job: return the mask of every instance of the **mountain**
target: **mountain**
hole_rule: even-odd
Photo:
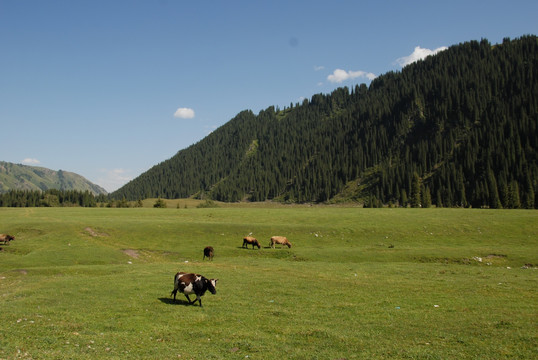
[[[177,198],[194,196],[226,201],[253,201],[276,200],[288,202],[327,202],[356,201],[368,206],[392,205],[401,206],[418,206],[532,208],[538,206],[538,155],[537,151],[538,93],[538,38],[531,35],[512,40],[507,38],[500,44],[491,45],[486,39],[458,44],[433,56],[409,65],[398,72],[389,72],[373,80],[368,88],[364,83],[353,88],[340,88],[329,94],[317,94],[299,104],[292,104],[284,109],[270,107],[256,115],[251,111],[244,111],[200,141],[150,169],[110,195],[131,200],[149,197]]]
[[[75,173],[60,170],[56,171],[41,167],[29,166],[0,161],[0,194],[12,190],[38,190],[45,191],[50,189],[67,190],[89,191],[95,195],[107,194],[106,190]]]

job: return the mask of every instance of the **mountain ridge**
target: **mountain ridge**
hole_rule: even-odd
[[[91,182],[79,174],[62,170],[55,171],[44,167],[31,166],[0,161],[0,193],[4,193],[13,190],[27,190],[31,191],[38,190],[44,191],[52,189],[63,190],[67,190],[90,191],[93,195],[108,194],[105,189]]]

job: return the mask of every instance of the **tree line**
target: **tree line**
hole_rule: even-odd
[[[65,206],[96,207],[100,203],[109,202],[108,195],[100,195],[96,196],[89,191],[65,190],[50,189],[45,191],[35,190],[12,190],[0,194],[0,207],[54,207]]]
[[[311,98],[282,109],[270,107],[256,115],[251,111],[244,111],[204,139],[154,167],[112,194],[112,198],[132,200],[150,197],[174,198],[195,197],[231,202],[243,200],[252,201],[315,202],[358,201],[367,206],[413,206],[515,208],[538,208],[537,124],[538,120],[538,39],[531,35],[512,40],[507,38],[500,44],[493,45],[485,39],[454,45],[447,50],[407,66],[400,71],[387,73],[373,80],[369,87],[364,84],[336,89],[330,94],[316,94]]]

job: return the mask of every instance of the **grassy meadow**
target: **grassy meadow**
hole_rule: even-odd
[[[169,209],[137,208],[122,209],[106,208],[0,208],[0,232],[16,235],[16,240],[0,248],[0,359],[389,359],[529,359],[538,357],[538,211],[514,210],[440,209],[373,209],[307,206],[198,208],[180,205]],[[175,304],[170,299],[174,274],[181,270],[219,279],[216,296],[208,292],[202,299],[203,307],[188,305],[182,293]],[[294,247],[268,249],[271,235],[286,235]],[[241,249],[242,237],[251,233],[263,244],[260,249]],[[215,247],[214,261],[202,260],[205,245]]]

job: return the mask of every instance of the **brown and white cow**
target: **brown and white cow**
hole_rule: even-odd
[[[15,240],[15,237],[11,235],[5,234],[0,234],[0,242],[3,242],[4,244],[4,245],[9,243],[10,241]]]
[[[255,245],[256,247],[257,245],[258,249],[261,248],[261,247],[257,239],[253,237],[249,236],[247,236],[243,238],[243,243],[242,247],[244,247],[248,248],[248,245],[252,245],[253,250]]]
[[[200,307],[202,307],[201,296],[203,296],[208,289],[212,294],[216,294],[216,286],[218,279],[208,279],[202,275],[191,273],[177,272],[174,277],[174,289],[171,294],[174,296],[174,302],[176,299],[176,295],[178,291],[184,294],[188,300],[189,304],[194,304],[198,300]],[[190,300],[189,295],[193,295],[191,294],[196,294],[196,299],[193,301]]]
[[[205,260],[205,257],[208,257],[210,261],[211,260],[212,260],[214,255],[214,251],[213,247],[209,246],[208,246],[206,247],[205,247],[203,252],[204,252],[203,260]]]
[[[273,248],[275,248],[275,244],[285,245],[289,247],[287,248],[291,248],[292,245],[291,244],[286,237],[282,236],[272,236],[270,242],[270,246]]]

